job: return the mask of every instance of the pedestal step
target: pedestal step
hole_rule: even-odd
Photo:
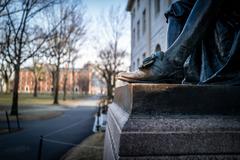
[[[114,103],[110,106],[108,114],[108,122],[105,140],[104,158],[107,160],[117,159],[128,160],[157,159],[161,160],[176,159],[183,160],[188,159],[211,160],[240,159],[240,118],[239,113],[240,103],[239,99],[240,91],[240,87],[220,86],[200,86],[178,85],[154,84],[130,84],[116,89]]]

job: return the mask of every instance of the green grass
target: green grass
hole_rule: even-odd
[[[34,97],[30,94],[19,94],[19,104],[22,105],[26,105],[33,104],[37,105],[46,104],[51,104],[52,102],[52,98],[51,96],[41,95],[40,95],[37,97],[36,98]],[[10,94],[0,94],[0,105],[10,105],[12,101],[12,95]]]
[[[63,114],[63,111],[36,111],[38,112],[24,113],[24,112],[19,114],[19,118],[20,122],[22,120],[32,121],[30,120],[44,120],[57,117]],[[4,114],[0,116],[0,122],[6,122],[7,120],[5,114]],[[16,121],[16,116],[12,115],[9,115],[9,120],[12,121]]]
[[[5,134],[9,134],[9,132],[7,128],[0,128],[0,135]],[[11,133],[18,132],[16,131],[21,131],[23,129],[11,128]]]
[[[19,105],[49,105],[53,103],[53,96],[50,94],[38,94],[38,97],[33,97],[33,95],[32,94],[28,94],[20,93],[19,96]],[[10,94],[8,94],[0,93],[0,105],[11,105],[12,99],[12,95]],[[71,95],[68,95],[67,98],[67,100],[76,101],[85,97],[87,96],[82,96],[76,95],[74,100],[71,100]],[[59,94],[59,99],[61,103],[61,99],[62,101],[63,95],[61,94]]]
[[[33,110],[34,108],[39,107],[51,107],[50,105],[54,104],[53,103],[53,96],[50,94],[39,94],[38,97],[33,97],[33,95],[31,94],[21,94],[23,93],[19,94],[19,119],[22,120],[42,120],[57,117],[63,114],[63,112],[61,111],[53,111],[45,110],[41,111],[37,110]],[[10,111],[12,102],[12,95],[10,94],[6,94],[0,93],[0,121],[6,121],[5,113],[1,111]],[[61,106],[71,107],[78,106],[80,103],[81,99],[85,98],[87,96],[76,96],[74,100],[72,100],[71,95],[68,96],[66,101],[62,101],[62,94],[60,94],[59,97],[59,102]],[[16,117],[14,116],[9,115],[9,118],[11,121],[16,119]],[[28,108],[28,112],[23,112],[21,111]]]

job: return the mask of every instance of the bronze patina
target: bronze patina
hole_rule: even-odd
[[[164,52],[158,52],[145,59],[137,71],[131,72],[126,72],[119,74],[118,79],[131,83],[138,82],[142,82],[153,83],[151,82],[178,83],[205,84],[221,84],[240,85],[240,7],[237,2],[222,0],[182,0],[172,4],[170,8],[165,14],[168,25],[168,49]]]

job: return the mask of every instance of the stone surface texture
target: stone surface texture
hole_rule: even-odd
[[[200,86],[165,84],[129,84],[116,89],[114,103],[111,104],[108,114],[108,123],[106,133],[104,155],[104,160],[141,160],[145,159],[154,160],[189,160],[236,160],[240,159],[240,99],[240,87],[234,86]]]

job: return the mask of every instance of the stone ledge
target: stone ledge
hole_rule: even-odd
[[[146,160],[144,159],[155,160],[235,160],[240,159],[240,87],[228,86],[197,86],[185,85],[163,84],[129,84],[116,89],[114,103],[110,105],[108,115],[108,122],[105,142],[105,151],[104,156],[105,160]]]
[[[112,155],[115,155],[116,159],[121,159],[125,157],[156,157],[165,157],[162,155],[168,155],[173,158],[176,155],[206,155],[219,155],[240,154],[240,117],[232,116],[233,117],[219,116],[206,116],[202,119],[198,116],[181,116],[181,118],[178,116],[164,116],[156,118],[136,117],[127,116],[125,111],[115,104],[112,104],[109,109],[108,119],[109,123],[107,128],[108,138],[108,148],[107,150],[111,150]],[[173,117],[179,117],[176,119]]]
[[[190,85],[168,84],[133,84],[135,83],[116,88],[114,102],[126,111],[126,112],[131,113],[131,116],[158,116],[166,114],[197,115],[240,115],[240,102],[239,98],[240,92],[240,86],[202,86]]]
[[[232,154],[234,155],[178,155],[172,156],[168,155],[162,156],[152,157],[154,156],[149,156],[133,157],[122,157],[118,159],[121,160],[239,160],[240,158],[240,156],[238,155]]]

